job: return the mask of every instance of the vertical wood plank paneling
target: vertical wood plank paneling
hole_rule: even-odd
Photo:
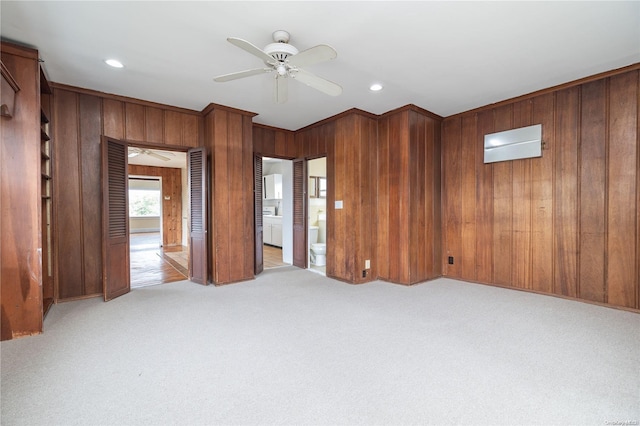
[[[145,107],[141,105],[128,102],[124,104],[125,108],[125,139],[132,141],[146,141],[145,126],[146,122],[145,117]]]
[[[253,126],[252,130],[253,136],[253,152],[257,154],[262,154],[263,150],[262,145],[263,135],[267,130],[261,127],[257,126]]]
[[[493,281],[498,284],[511,286],[512,252],[512,244],[513,194],[513,188],[512,161],[504,161],[493,164],[493,229],[494,233],[493,240]],[[513,105],[507,105],[495,109],[494,124],[496,132],[512,129]]]
[[[389,160],[389,118],[383,117],[378,121],[377,190],[378,199],[377,210],[377,238],[376,247],[377,271],[380,278],[390,280],[389,266],[390,264],[389,247],[390,238],[389,233],[389,207],[390,203],[389,196],[389,171],[390,167]]]
[[[412,160],[409,164],[410,203],[409,208],[409,247],[409,283],[419,282],[425,275],[425,245],[428,233],[424,218],[425,204],[425,180],[426,170],[424,161],[426,145],[424,141],[424,118],[414,111],[409,111],[409,156]]]
[[[578,167],[579,91],[578,86],[557,92],[556,117],[555,171],[554,204],[554,224],[555,228],[554,253],[555,270],[554,291],[558,294],[573,297],[577,296],[577,272],[578,258],[577,254],[578,218]]]
[[[346,162],[345,146],[342,140],[344,121],[338,121],[335,125],[335,132],[336,136],[333,144],[333,149],[328,152],[334,156],[327,158],[327,177],[328,185],[334,188],[334,206],[336,201],[343,201],[343,209],[333,209],[333,217],[329,220],[331,232],[327,232],[331,235],[331,239],[327,240],[327,247],[331,249],[334,253],[333,257],[327,268],[327,275],[338,278],[345,276],[345,260],[347,255],[345,248],[343,235],[347,232],[347,220],[346,216],[352,207],[350,204],[345,204],[346,193],[345,192],[346,171],[344,167],[347,163]],[[332,175],[329,174],[330,168],[332,171]],[[330,203],[329,198],[326,202]]]
[[[513,228],[512,241],[512,286],[520,288],[530,288],[531,270],[530,234],[531,230],[531,169],[532,159],[520,159],[512,162],[513,193],[513,209],[512,224]],[[513,127],[518,128],[531,125],[532,113],[532,100],[525,100],[514,104]]]
[[[216,245],[214,249],[215,253],[216,275],[213,280],[217,283],[225,283],[230,282],[231,277],[229,265],[230,254],[229,227],[231,220],[231,215],[235,213],[230,211],[229,204],[231,195],[229,189],[230,168],[229,163],[228,117],[229,113],[223,110],[217,110],[212,113],[214,122],[213,148],[214,154],[214,178],[213,182],[214,190],[214,197],[213,202],[216,206],[215,215],[213,219]]]
[[[41,333],[43,322],[43,299],[41,255],[42,242],[41,229],[41,209],[43,205],[40,196],[41,186],[40,106],[38,52],[33,50],[3,43],[0,50],[3,64],[21,89],[16,95],[12,118],[0,117],[0,124],[0,250],[0,288],[1,298],[0,339],[5,340]]]
[[[580,281],[580,291],[578,296],[583,299],[601,302],[605,302],[605,266],[606,196],[606,154],[607,150],[606,117],[607,100],[606,93],[606,79],[597,81],[583,85],[581,95],[581,107],[580,132],[581,136],[579,180],[580,188],[580,265],[579,273]]]
[[[344,170],[343,176],[344,182],[344,200],[346,204],[344,229],[345,233],[341,237],[345,255],[343,265],[342,277],[348,281],[353,282],[359,279],[359,273],[364,266],[355,261],[363,255],[359,249],[358,240],[363,237],[358,234],[360,218],[362,191],[360,185],[360,175],[362,171],[362,164],[359,160],[359,153],[361,138],[360,128],[357,124],[357,116],[351,115],[337,121],[343,125],[337,125],[336,143],[340,143],[344,148],[345,162],[339,166]],[[319,150],[319,137],[316,142],[316,155]]]
[[[106,98],[103,101],[103,134],[106,136],[121,140],[125,138],[124,102]]]
[[[253,138],[252,129],[252,117],[244,115],[242,117],[242,133],[241,137],[242,143],[241,149],[242,155],[242,207],[241,207],[243,223],[242,238],[244,244],[243,248],[244,258],[244,268],[242,272],[242,279],[249,279],[254,277],[253,272],[255,268],[254,248],[255,244],[254,219],[255,213],[261,213],[262,209],[254,210],[254,196],[253,192],[254,184],[253,154],[252,143]]]
[[[378,205],[377,188],[378,142],[377,128],[378,126],[377,120],[370,119],[368,122],[368,140],[364,140],[363,152],[366,156],[369,164],[368,177],[369,190],[370,199],[367,211],[363,212],[363,221],[368,225],[364,232],[368,232],[370,236],[370,240],[368,248],[368,257],[371,261],[371,269],[368,273],[368,280],[378,280],[378,261],[376,255],[378,234],[377,233],[377,213]],[[370,220],[366,215],[370,215],[375,220]]]
[[[533,124],[542,124],[542,138],[545,145],[540,158],[533,160],[531,168],[532,181],[531,186],[532,208],[531,237],[531,253],[532,259],[531,282],[531,289],[549,293],[553,292],[554,274],[554,257],[553,242],[554,228],[553,215],[554,207],[553,190],[555,171],[554,173],[555,131],[555,93],[546,94],[533,99]]]
[[[475,218],[476,208],[476,179],[475,170],[477,149],[476,149],[477,127],[477,119],[476,115],[468,115],[461,118],[461,140],[460,155],[461,159],[460,168],[460,187],[462,200],[461,207],[460,239],[459,268],[461,278],[468,280],[477,280],[476,265],[476,222]]]
[[[397,144],[394,148],[399,155],[395,156],[399,186],[397,202],[391,206],[392,211],[397,211],[398,215],[395,217],[396,231],[396,236],[398,243],[397,264],[399,268],[395,275],[400,283],[408,284],[411,282],[410,271],[410,255],[409,251],[410,243],[410,235],[409,220],[411,197],[410,175],[406,171],[410,160],[409,139],[409,111],[404,111],[399,117],[397,124],[399,124]]]
[[[230,173],[227,177],[228,183],[229,199],[228,197],[229,217],[235,216],[235,219],[229,221],[225,231],[228,233],[228,244],[227,249],[229,262],[228,266],[230,275],[228,280],[233,282],[241,280],[244,276],[244,261],[245,251],[244,242],[243,215],[238,213],[243,211],[244,204],[243,181],[243,143],[242,134],[243,128],[241,115],[229,113],[227,116],[228,169]]]
[[[427,119],[427,141],[430,141],[429,146],[427,151],[430,156],[426,164],[432,164],[431,182],[429,186],[431,191],[427,198],[431,205],[430,212],[431,210],[430,218],[433,224],[433,231],[431,264],[429,268],[429,278],[435,278],[441,276],[443,271],[442,264],[442,190],[441,182],[442,172],[441,126],[441,122],[431,119]]]
[[[371,214],[377,219],[376,250],[377,273],[379,278],[400,284],[411,285],[441,274],[442,267],[440,202],[440,164],[439,131],[440,125],[414,108],[405,108],[385,115],[377,120],[377,167],[375,175],[377,200],[376,211]]]
[[[174,111],[164,110],[164,143],[170,145],[182,146],[182,114],[178,112]]]
[[[147,142],[163,144],[164,142],[164,114],[162,109],[153,107],[145,106],[145,141]]]
[[[493,221],[493,169],[491,164],[484,164],[484,135],[494,133],[494,119],[492,110],[486,110],[477,114],[477,132],[474,144],[476,151],[475,171],[477,179],[476,186],[476,243],[476,278],[479,282],[488,283],[492,282],[493,272]]]
[[[182,114],[182,146],[194,148],[199,146],[199,139],[200,141],[199,132],[199,119],[197,116],[189,114]]]
[[[262,136],[261,145],[262,143],[262,153],[267,153],[269,154],[264,156],[272,155],[276,155],[275,140],[275,131],[268,130],[263,132],[261,136]]]
[[[394,282],[408,284],[410,280],[410,269],[408,247],[410,242],[408,221],[410,204],[410,184],[409,175],[406,171],[409,158],[409,115],[407,110],[390,117],[389,128],[389,247],[389,279]]]
[[[608,192],[608,209],[607,270],[608,302],[617,306],[636,307],[637,277],[636,271],[638,259],[637,246],[637,222],[636,187],[639,166],[638,162],[638,72],[630,72],[610,78],[609,115],[609,145]]]
[[[102,130],[102,103],[100,97],[82,94],[78,96],[79,102],[79,136],[81,160],[81,181],[80,179],[82,210],[81,208],[82,225],[83,279],[83,293],[75,296],[103,294],[102,280],[102,237],[101,232],[102,220],[101,177],[100,173],[101,163],[100,138]]]
[[[520,287],[624,307],[638,307],[638,267],[640,185],[638,135],[639,71],[628,72],[566,88],[496,107],[488,107],[477,112],[477,137],[475,169],[476,270],[478,282]],[[443,242],[448,245],[460,233],[451,231],[458,209],[462,208],[462,224],[467,223],[464,207],[471,196],[451,179],[456,160],[464,164],[466,137],[462,136],[462,147],[457,146],[463,120],[470,120],[471,113],[445,119],[442,125],[443,154]],[[530,124],[542,124],[543,157],[488,165],[483,164],[481,140],[485,134]],[[465,247],[468,241],[462,232],[460,239]],[[451,124],[460,119],[458,127]]]
[[[445,220],[443,227],[443,270],[445,275],[456,277],[461,277],[461,219],[462,212],[461,201],[458,197],[461,192],[461,131],[462,125],[460,117],[455,119],[445,120],[443,127],[443,138],[445,142],[445,149],[443,155],[443,183],[444,199],[443,208]],[[448,264],[449,256],[454,257],[453,264]]]
[[[218,218],[218,212],[220,209],[216,200],[217,183],[215,179],[216,171],[215,129],[216,125],[215,116],[215,110],[204,116],[204,145],[210,155],[209,170],[210,179],[208,179],[209,185],[207,197],[209,197],[209,211],[207,219],[208,241],[207,240],[208,254],[207,264],[208,270],[208,276],[207,280],[216,283],[216,278],[218,274],[217,255],[218,238],[214,218]]]
[[[59,292],[58,297],[64,299],[84,295],[82,247],[82,223],[80,199],[79,174],[79,162],[80,156],[78,126],[79,121],[78,112],[78,95],[72,92],[57,89],[54,96],[54,112],[56,119],[55,133],[56,151],[54,158],[54,173],[56,177],[54,181],[54,202],[56,206],[56,234],[55,243],[57,256]]]
[[[275,136],[274,141],[275,148],[274,152],[280,156],[286,156],[286,134],[283,132],[274,132]]]

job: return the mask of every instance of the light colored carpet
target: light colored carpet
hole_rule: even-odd
[[[288,424],[292,425],[453,424],[602,424],[640,420],[640,315],[561,299],[444,279],[408,287],[379,282],[354,287],[311,272],[291,267],[267,270],[254,281],[219,287],[204,287],[186,281],[139,289],[108,303],[95,299],[55,305],[45,321],[45,335],[1,343],[1,425]]]

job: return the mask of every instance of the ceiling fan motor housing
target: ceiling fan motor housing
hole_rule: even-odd
[[[298,49],[291,45],[283,42],[276,42],[268,45],[264,48],[264,52],[265,52],[269,55],[275,59],[280,62],[284,62],[289,56],[292,56],[298,53]]]

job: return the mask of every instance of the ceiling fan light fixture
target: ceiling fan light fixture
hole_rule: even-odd
[[[124,66],[121,62],[115,59],[106,59],[104,62],[108,65],[114,68],[123,68]]]
[[[285,76],[287,73],[287,69],[282,63],[277,66],[276,70],[279,76]]]
[[[383,86],[382,85],[378,83],[373,83],[369,88],[370,91],[375,92],[381,91],[383,88]]]

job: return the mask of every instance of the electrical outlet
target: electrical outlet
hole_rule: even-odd
[[[369,269],[371,268],[370,264],[370,260],[365,260],[365,269]]]
[[[448,259],[448,264],[453,265],[454,263],[454,258],[453,256],[449,256]]]

